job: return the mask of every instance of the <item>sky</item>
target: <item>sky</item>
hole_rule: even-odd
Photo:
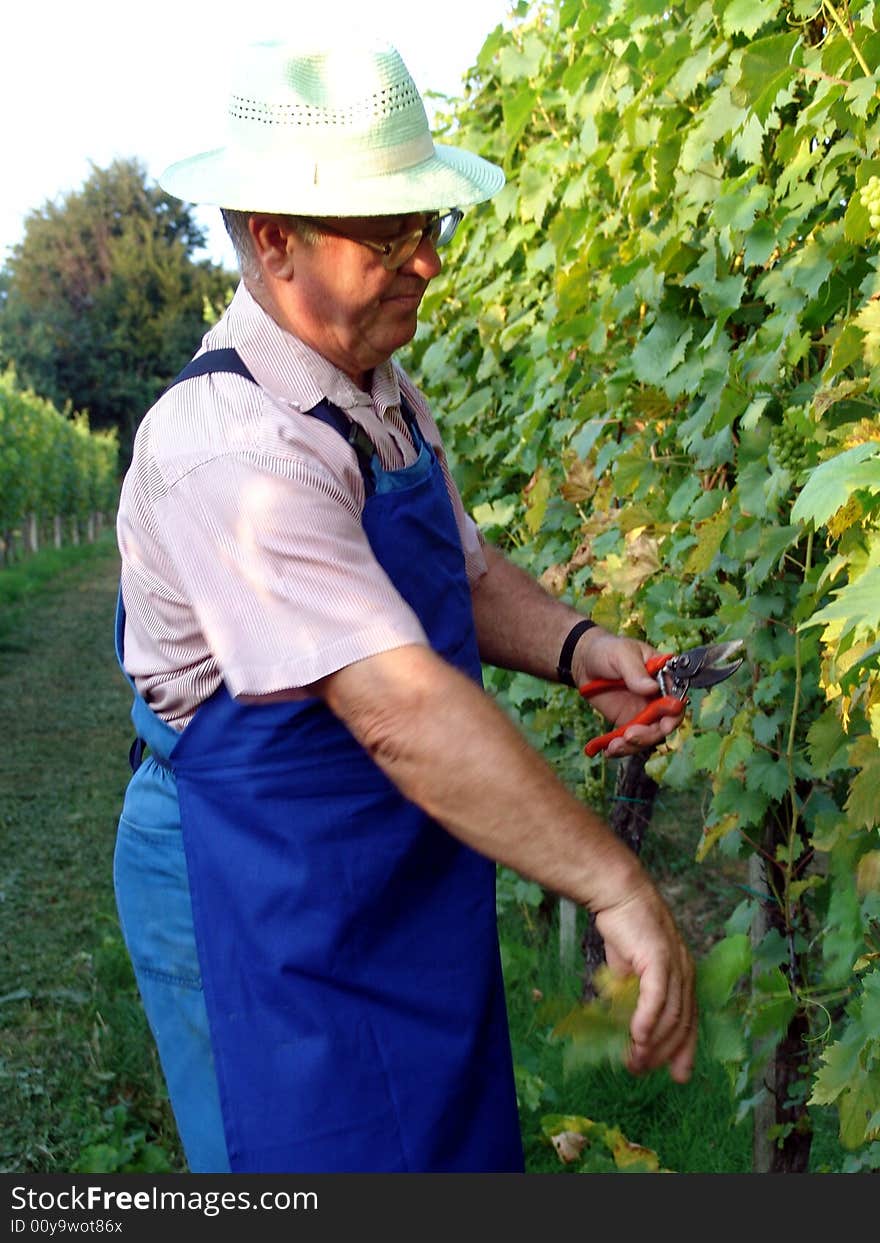
[[[314,10],[346,27],[363,26],[396,45],[421,92],[436,91],[455,96],[488,34],[509,15],[512,0],[288,0],[287,4],[260,5],[259,18],[244,0],[152,0],[136,5],[127,0],[18,0],[3,15],[3,65],[0,74],[0,134],[4,167],[0,189],[0,265],[11,247],[22,238],[26,214],[79,188],[90,172],[90,162],[104,168],[116,158],[140,158],[152,180],[171,162],[212,146],[222,124],[228,68],[239,45],[293,31]],[[235,260],[216,209],[202,208],[196,217],[209,233],[208,256],[232,268]]]

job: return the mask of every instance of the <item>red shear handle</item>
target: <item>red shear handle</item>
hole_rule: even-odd
[[[579,692],[583,697],[588,698],[607,690],[618,690],[624,688],[625,684],[621,678],[613,679],[596,679],[580,687]],[[652,676],[656,675],[666,664],[671,658],[671,654],[659,654],[648,659],[645,664],[646,672]]]
[[[683,709],[685,701],[673,696],[664,696],[650,702],[646,707],[631,720],[613,731],[591,740],[587,744],[584,749],[586,756],[592,757],[606,748],[612,740],[622,736],[631,725],[652,724],[667,715],[679,715]]]

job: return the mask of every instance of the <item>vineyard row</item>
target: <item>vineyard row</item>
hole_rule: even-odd
[[[59,411],[47,401],[18,387],[11,370],[0,376],[0,544],[6,564],[22,552],[34,552],[46,541],[59,545],[93,539],[106,517],[115,511],[118,491],[118,446],[116,431],[90,431],[87,414]]]

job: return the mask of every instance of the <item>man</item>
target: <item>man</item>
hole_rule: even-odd
[[[692,964],[669,913],[635,857],[561,783],[480,688],[480,661],[580,684],[595,676],[622,677],[628,687],[596,701],[613,722],[628,722],[656,690],[643,665],[652,649],[596,628],[485,544],[463,511],[426,403],[392,357],[415,333],[419,303],[463,207],[486,200],[504,184],[500,169],[468,153],[433,145],[420,96],[394,49],[339,41],[335,46],[264,45],[253,51],[231,93],[228,144],[172,166],[161,183],[183,199],[221,205],[238,250],[244,280],[196,359],[142,421],[117,523],[123,564],[117,633],[120,660],[135,689],[133,768],[118,837],[115,872],[119,911],[191,1169],[198,1171],[518,1171],[523,1169],[495,924],[494,860],[593,910],[613,969],[640,977],[629,1067],[635,1072],[666,1065],[679,1082],[689,1078],[696,1036]],[[620,756],[657,742],[679,722],[630,727],[608,750]]]

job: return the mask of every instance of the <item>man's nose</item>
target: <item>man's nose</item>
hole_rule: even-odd
[[[429,281],[438,275],[442,269],[442,263],[435,246],[428,235],[424,235],[414,253],[402,267],[402,271],[409,271],[417,275],[424,280]]]

